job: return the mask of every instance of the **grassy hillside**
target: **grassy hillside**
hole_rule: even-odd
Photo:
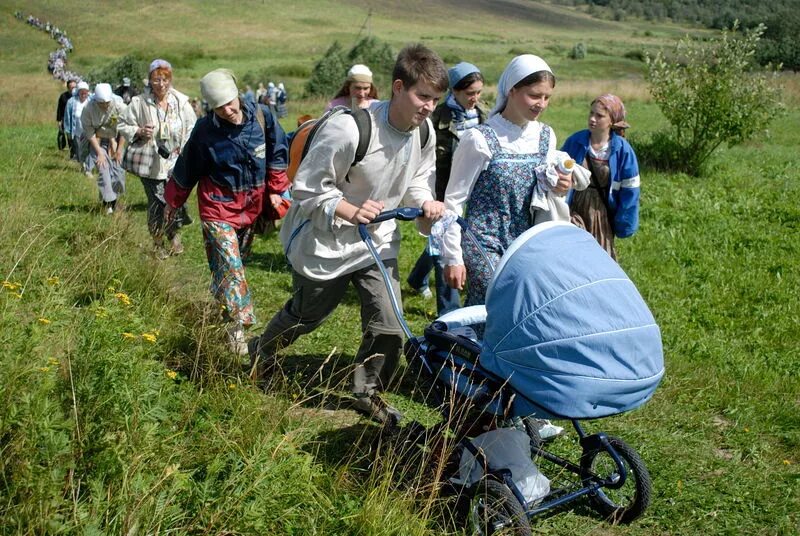
[[[55,149],[54,107],[61,89],[45,72],[47,52],[55,48],[49,37],[13,19],[14,3],[0,1],[0,160],[0,466],[0,534],[84,533],[335,534],[458,534],[419,459],[407,460],[376,427],[340,406],[359,337],[356,296],[350,295],[324,326],[284,352],[283,373],[265,394],[251,385],[222,344],[219,315],[207,292],[208,276],[198,224],[185,230],[186,255],[158,263],[148,255],[144,194],[137,179],[130,177],[125,210],[109,219],[98,212],[96,187]],[[800,381],[798,300],[800,239],[797,79],[787,78],[789,114],[770,126],[769,137],[718,154],[712,175],[703,179],[643,172],[642,228],[636,236],[619,244],[621,262],[652,308],[663,333],[668,373],[652,401],[639,410],[589,425],[622,436],[640,451],[652,474],[656,493],[649,513],[631,526],[611,526],[581,505],[535,521],[536,532],[558,534],[795,534],[800,523]],[[569,9],[520,0],[471,2],[383,2],[373,7],[370,31],[395,46],[422,39],[449,60],[473,60],[495,81],[510,56],[523,51],[540,52],[560,77],[547,119],[560,139],[584,126],[589,97],[611,89],[625,97],[634,131],[650,132],[664,121],[640,83],[642,63],[623,57],[631,50],[668,44],[681,28],[595,21]],[[222,65],[243,72],[270,69],[298,96],[304,78],[279,74],[306,72],[334,38],[351,45],[366,18],[365,3],[300,1],[292,3],[239,2],[233,7],[212,2],[141,3],[130,13],[123,2],[87,2],[82,14],[61,2],[28,2],[23,9],[58,23],[76,43],[71,67],[85,71],[133,51],[174,61],[177,87],[195,94],[200,75]],[[248,272],[261,327],[287,298],[291,280],[276,238],[258,239]],[[404,309],[416,334],[433,318],[433,303],[408,295]],[[400,264],[406,274],[423,244],[406,226]],[[391,400],[415,418],[433,418],[410,399],[405,384]],[[580,40],[591,52],[583,62],[568,61],[565,53]],[[291,114],[319,110],[320,101],[292,101]],[[461,36],[449,29],[457,8]],[[574,448],[573,440],[563,439],[559,448]]]

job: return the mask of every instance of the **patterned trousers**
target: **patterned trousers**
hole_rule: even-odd
[[[201,221],[207,257],[212,276],[210,290],[223,309],[224,315],[228,321],[240,323],[243,327],[249,327],[256,322],[253,304],[246,279],[243,261],[249,254],[254,235],[251,225],[237,230],[227,223],[208,221]]]

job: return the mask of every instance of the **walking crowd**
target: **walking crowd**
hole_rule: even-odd
[[[383,423],[401,418],[379,395],[389,387],[402,355],[403,333],[381,274],[358,233],[358,225],[371,222],[383,211],[403,206],[419,207],[424,215],[416,221],[418,232],[428,236],[434,223],[464,216],[489,260],[496,264],[513,240],[540,221],[569,221],[589,231],[614,259],[614,239],[631,236],[638,228],[639,174],[635,153],[623,135],[628,127],[624,103],[614,95],[600,95],[590,103],[586,129],[570,135],[559,151],[554,129],[540,120],[556,90],[556,76],[544,59],[527,53],[511,59],[498,81],[496,104],[488,111],[479,100],[486,80],[477,66],[464,61],[448,69],[437,54],[420,43],[402,48],[392,71],[389,98],[380,101],[369,66],[353,65],[315,130],[298,165],[286,134],[277,119],[287,114],[284,84],[240,89],[233,71],[216,68],[201,79],[200,89],[208,113],[198,113],[187,96],[172,86],[173,70],[168,60],[156,59],[150,64],[146,89],[126,102],[106,83],[97,83],[92,94],[87,83],[70,76],[58,106],[58,119],[74,155],[90,175],[95,169],[103,210],[112,215],[124,190],[126,170],[139,176],[147,197],[147,224],[158,259],[181,253],[180,228],[191,221],[184,206],[195,187],[211,281],[210,290],[224,312],[231,351],[248,358],[252,377],[264,381],[280,366],[279,353],[298,338],[315,330],[335,310],[352,284],[360,300],[362,337],[352,382],[353,408]],[[462,238],[459,225],[449,225],[439,238],[429,240],[407,280],[410,290],[430,298],[429,274],[433,269],[439,314],[461,307],[460,291],[466,291],[466,305],[483,304],[493,269],[476,245]],[[258,322],[244,269],[258,223],[283,217],[279,238],[292,271],[292,292],[283,307],[272,316],[261,335],[248,337],[248,330]],[[400,230],[393,219],[370,226],[370,234],[385,265],[396,297],[400,297]]]

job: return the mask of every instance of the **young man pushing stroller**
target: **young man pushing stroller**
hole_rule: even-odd
[[[293,342],[296,338],[317,328],[339,304],[351,282],[356,289],[361,305],[362,341],[357,354],[353,381],[354,409],[380,422],[398,422],[401,414],[382,400],[378,393],[386,387],[399,362],[403,344],[403,331],[394,313],[380,272],[358,234],[358,224],[371,222],[380,212],[404,205],[423,209],[424,218],[417,220],[419,229],[426,233],[431,223],[442,216],[445,205],[434,200],[431,188],[435,177],[435,136],[429,123],[427,140],[422,135],[419,126],[426,121],[448,86],[447,71],[440,57],[424,45],[409,45],[399,53],[392,75],[392,97],[390,101],[377,103],[368,108],[371,124],[370,142],[364,158],[353,166],[359,139],[359,130],[351,114],[332,116],[316,134],[295,178],[293,193],[294,202],[282,227],[280,238],[292,268],[293,295],[272,319],[261,336],[251,339],[248,343],[252,372],[263,378],[275,364],[275,353]],[[400,295],[397,257],[400,244],[400,233],[393,219],[370,227],[370,233],[390,275],[396,297]]]

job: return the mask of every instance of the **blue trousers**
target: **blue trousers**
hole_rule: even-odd
[[[444,271],[439,261],[439,256],[431,256],[426,246],[408,277],[407,281],[410,286],[415,289],[421,289],[429,286],[429,272],[434,268],[435,283],[437,302],[437,312],[439,316],[456,309],[460,308],[460,297],[458,291],[448,286],[444,279]]]

